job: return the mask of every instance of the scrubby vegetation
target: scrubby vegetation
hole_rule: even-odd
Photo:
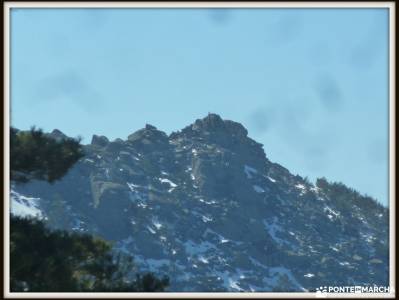
[[[66,137],[61,139],[55,139],[48,135],[44,134],[42,130],[33,127],[28,131],[19,131],[15,128],[11,128],[10,133],[10,160],[11,180],[19,182],[26,182],[33,179],[41,180],[45,180],[49,182],[53,182],[63,177],[71,166],[76,162],[84,155],[81,147],[79,138],[75,139]]]
[[[16,292],[30,291],[39,292],[156,292],[163,291],[168,284],[168,278],[159,279],[150,273],[140,276],[133,277],[134,266],[132,257],[114,253],[110,244],[99,238],[86,234],[80,234],[57,230],[53,231],[47,228],[43,222],[37,220],[12,217],[10,226],[11,230],[10,237],[10,277],[11,291]]]
[[[316,186],[321,189],[329,198],[334,199],[335,204],[340,211],[352,212],[354,205],[360,208],[365,212],[369,212],[384,211],[386,208],[375,199],[371,197],[366,195],[362,195],[358,192],[352,188],[347,187],[345,184],[338,182],[330,182],[323,178],[318,178],[316,182]],[[370,219],[374,219],[374,216],[370,215]]]

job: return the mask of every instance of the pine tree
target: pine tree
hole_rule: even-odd
[[[10,128],[10,162],[11,180],[18,182],[26,182],[33,179],[41,180],[45,180],[49,182],[53,182],[63,177],[73,164],[77,162],[84,154],[80,142],[80,138],[75,139],[66,137],[61,139],[55,139],[48,135],[44,134],[42,130],[33,127],[28,131],[20,131],[14,128]]]

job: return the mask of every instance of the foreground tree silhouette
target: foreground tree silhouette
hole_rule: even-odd
[[[44,134],[42,130],[33,127],[28,131],[20,131],[14,128],[10,129],[10,162],[11,180],[18,182],[26,182],[33,179],[41,180],[45,180],[49,182],[53,182],[63,177],[72,165],[78,161],[84,155],[83,150],[80,144],[80,138],[75,139],[67,137],[56,139],[47,134]]]
[[[60,230],[52,231],[40,220],[10,216],[10,288],[12,292],[161,292],[169,285],[169,280],[166,276],[159,280],[153,273],[133,276],[134,269],[132,257],[113,252],[110,244],[103,240],[87,234],[78,234]],[[64,138],[56,140],[40,131],[34,128],[26,132],[21,132],[11,127],[10,146],[10,161],[11,180],[21,183],[36,179],[52,182],[61,178],[76,161],[84,155],[79,139]]]

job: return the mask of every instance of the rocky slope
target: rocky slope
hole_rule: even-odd
[[[316,186],[301,177],[292,175],[287,169],[267,159],[262,145],[248,137],[248,132],[241,124],[221,119],[218,115],[211,114],[178,132],[168,135],[150,125],[132,134],[125,140],[117,139],[111,142],[104,136],[93,136],[91,144],[85,146],[86,154],[61,181],[51,185],[43,182],[33,182],[26,185],[12,185],[12,213],[44,218],[51,227],[96,234],[114,243],[116,249],[133,254],[138,269],[167,274],[171,280],[170,291],[312,291],[321,286],[372,285],[388,285],[388,210],[367,198],[351,193],[344,187],[334,187],[322,180]],[[62,132],[53,131],[54,138],[63,138]]]

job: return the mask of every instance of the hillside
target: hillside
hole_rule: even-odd
[[[63,179],[52,184],[36,181],[21,185],[12,182],[11,200],[11,212],[16,215],[33,216],[43,219],[52,228],[95,234],[113,242],[116,249],[133,254],[138,268],[170,276],[170,291],[313,291],[319,286],[374,285],[388,286],[388,248],[389,211],[374,200],[340,184],[321,179],[314,185],[300,176],[291,174],[286,168],[268,159],[261,144],[248,137],[248,132],[241,124],[223,119],[213,113],[178,131],[169,135],[150,125],[128,136],[126,140],[109,141],[106,137],[94,135],[90,144],[84,146],[85,156],[79,160]],[[56,129],[51,135],[58,140],[65,136]]]

